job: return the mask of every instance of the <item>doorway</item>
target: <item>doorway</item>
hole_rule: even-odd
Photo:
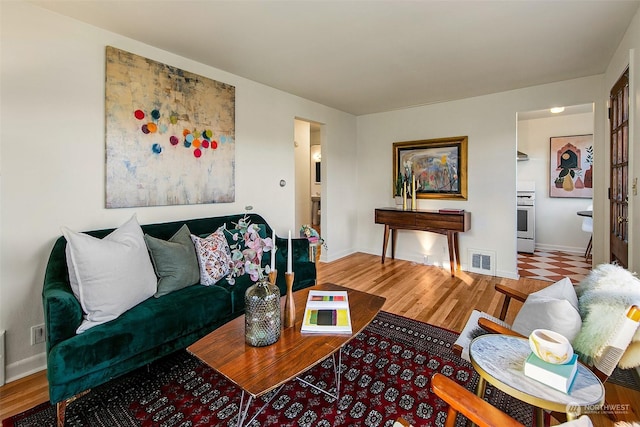
[[[322,183],[326,178],[323,173],[322,154],[322,141],[323,125],[317,122],[296,118],[294,122],[295,128],[295,174],[296,178],[295,185],[295,207],[296,229],[300,230],[303,225],[307,225],[314,229],[320,236],[322,217]]]
[[[584,255],[592,234],[582,230],[582,219],[576,212],[587,210],[592,203],[592,197],[583,197],[584,194],[566,197],[552,197],[551,185],[555,185],[552,174],[558,175],[558,171],[551,171],[551,138],[568,136],[593,134],[595,119],[593,103],[566,107],[559,113],[552,113],[549,109],[523,112],[517,113],[517,179],[523,188],[533,192],[535,210],[534,247],[529,250],[517,253],[518,273],[521,277],[534,277],[545,280],[554,280],[558,275],[559,269],[564,269],[563,275],[579,280],[591,269],[590,260],[586,260]],[[573,175],[574,182],[579,178],[582,186],[595,159],[590,155],[589,160],[591,164],[575,168]],[[516,212],[521,208],[517,205]]]

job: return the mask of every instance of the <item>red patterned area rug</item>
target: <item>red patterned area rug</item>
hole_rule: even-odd
[[[341,387],[338,401],[296,380],[286,383],[282,389],[256,399],[250,408],[248,420],[264,407],[248,425],[252,427],[268,426],[390,426],[400,415],[417,426],[444,426],[448,407],[430,391],[430,377],[438,371],[471,390],[475,390],[479,378],[469,363],[455,356],[451,348],[458,335],[451,331],[381,311],[372,323],[343,349],[341,369]],[[67,406],[67,426],[236,426],[241,390],[185,351],[181,351],[95,389]],[[527,426],[535,424],[533,408],[488,385],[485,399]],[[3,426],[54,426],[54,408],[47,403],[3,421]],[[333,365],[330,357],[302,375],[305,380],[335,391]],[[466,420],[459,416],[456,425],[463,426]]]

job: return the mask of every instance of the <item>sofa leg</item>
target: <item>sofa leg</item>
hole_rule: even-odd
[[[89,389],[78,394],[70,398],[57,403],[56,406],[56,411],[57,427],[64,427],[65,421],[66,409],[68,405],[77,399],[89,393],[91,390]]]
[[[64,401],[59,402],[56,404],[56,408],[57,426],[60,427],[64,427],[65,417],[66,408],[67,404],[67,400],[62,400]]]

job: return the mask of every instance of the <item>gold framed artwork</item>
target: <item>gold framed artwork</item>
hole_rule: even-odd
[[[467,152],[468,136],[463,136],[445,138],[399,142],[393,143],[393,181],[394,195],[406,182],[407,188],[415,188],[416,198],[427,199],[450,199],[467,200]]]

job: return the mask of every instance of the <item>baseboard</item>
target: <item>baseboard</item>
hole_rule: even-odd
[[[5,341],[6,331],[1,329],[0,334],[0,386],[4,385],[6,381],[5,378],[5,366],[6,362],[5,351]]]
[[[333,252],[329,254],[325,254],[326,251],[323,251],[320,258],[322,262],[332,262],[345,257],[353,254],[357,252],[358,251],[352,250],[347,250],[336,253]]]
[[[509,279],[518,280],[520,277],[518,273],[513,273],[515,272],[511,271],[498,270],[496,273],[496,277],[500,277]]]
[[[46,369],[46,353],[41,353],[13,363],[6,366],[6,382],[8,383],[41,371]]]
[[[584,255],[586,248],[574,247],[554,245],[542,244],[536,243],[535,250],[540,251],[560,251],[569,253],[574,254]]]

